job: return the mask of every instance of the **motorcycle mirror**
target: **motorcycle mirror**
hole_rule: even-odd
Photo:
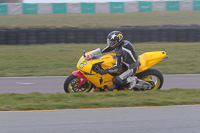
[[[83,55],[85,57],[86,57],[85,52],[86,54],[86,50],[84,50]]]

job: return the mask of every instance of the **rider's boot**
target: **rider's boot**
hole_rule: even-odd
[[[137,78],[136,76],[131,76],[133,77],[128,77],[127,79],[127,83],[130,83],[128,88],[129,90],[133,90],[133,88],[134,88],[136,84]]]

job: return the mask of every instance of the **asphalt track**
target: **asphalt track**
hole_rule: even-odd
[[[63,84],[67,76],[54,76],[50,77],[0,77],[0,93],[29,93],[33,92],[46,93],[64,93],[63,86]],[[163,90],[177,88],[189,89],[194,88],[200,89],[200,74],[177,74],[175,75],[164,75],[164,83],[162,88],[161,89]]]
[[[177,106],[155,107],[147,107],[125,108],[96,109],[85,109],[69,110],[37,111],[12,111],[8,112],[0,111],[0,133],[135,133],[200,133],[200,127],[199,125],[200,121],[200,105],[192,105],[190,106]],[[28,93],[32,92],[49,93],[54,93],[59,92],[64,93],[63,88],[63,83],[66,77],[19,77],[10,77],[6,78],[0,77],[0,93]],[[200,82],[200,74],[193,75],[164,75],[165,81],[162,89],[183,88],[187,89],[192,88],[199,88]]]
[[[44,111],[13,112],[0,112],[0,133],[200,133],[200,105],[194,105],[192,106],[177,106],[157,107],[123,108],[101,109],[92,109],[70,110]]]

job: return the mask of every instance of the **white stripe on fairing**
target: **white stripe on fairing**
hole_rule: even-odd
[[[131,59],[135,60],[133,61],[136,62],[136,60],[132,54],[133,53],[129,50],[123,47],[121,48],[130,54],[129,55],[133,58]]]

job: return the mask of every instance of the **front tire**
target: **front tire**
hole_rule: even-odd
[[[164,80],[163,76],[161,72],[155,69],[149,69],[145,71],[140,73],[136,74],[137,78],[138,78],[151,83],[152,84],[152,88],[149,90],[157,90],[161,89],[161,88],[163,84]]]
[[[71,75],[65,80],[64,85],[64,91],[67,93],[83,93],[90,92],[93,86],[91,82],[90,81],[86,81],[81,87],[78,87],[79,79],[79,78],[73,75]]]

